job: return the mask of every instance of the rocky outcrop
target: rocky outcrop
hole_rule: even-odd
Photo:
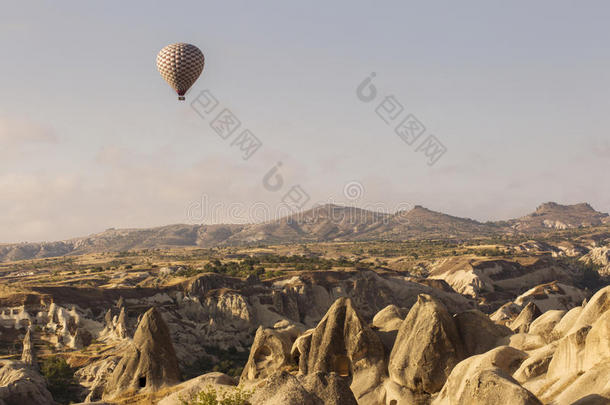
[[[386,367],[383,344],[378,336],[366,324],[355,310],[350,299],[346,298],[339,298],[330,308],[325,316],[314,329],[307,332],[294,343],[292,351],[294,357],[298,359],[299,373],[306,375],[319,372],[324,373],[336,373],[342,377],[351,377],[352,381],[351,388],[358,400],[372,393],[379,386],[386,372]]]
[[[112,310],[110,309],[108,309],[105,315],[104,320],[105,329],[111,329],[113,328],[112,317]]]
[[[487,303],[497,300],[499,296],[504,296],[508,293],[515,296],[523,292],[523,286],[532,286],[559,281],[568,284],[572,283],[572,277],[568,269],[558,265],[555,261],[545,258],[539,258],[534,261],[515,258],[511,260],[479,258],[474,258],[467,256],[456,256],[439,259],[431,268],[430,278],[445,280],[455,291],[476,299],[484,298]],[[499,295],[498,292],[504,293]]]
[[[610,375],[610,363],[606,362],[601,362],[592,368],[581,374],[566,388],[559,393],[555,398],[555,403],[560,404],[587,405],[606,405],[610,403]]]
[[[265,405],[322,405],[323,403],[317,396],[311,393],[303,387],[301,383],[297,377],[284,371],[270,376],[261,387],[257,387],[254,391],[254,395],[250,400],[251,403]]]
[[[608,310],[597,320],[593,324],[586,337],[583,364],[583,368],[587,369],[606,359],[610,359],[610,310]]]
[[[523,307],[529,303],[534,303],[541,312],[545,312],[551,310],[568,310],[579,305],[587,296],[586,292],[576,287],[563,283],[554,281],[549,283],[537,285],[517,297],[514,301],[517,305]]]
[[[36,354],[31,335],[31,330],[29,327],[23,341],[23,349],[22,353],[21,360],[24,364],[38,371],[38,364]]]
[[[572,333],[586,325],[591,325],[602,316],[602,314],[610,309],[610,286],[607,286],[593,295],[586,305],[584,305],[582,310],[568,332]]]
[[[548,370],[549,365],[555,353],[557,346],[556,344],[550,344],[535,350],[529,353],[529,357],[520,365],[519,369],[514,372],[513,377],[522,384],[532,379],[540,376],[546,373]]]
[[[488,316],[477,310],[471,310],[457,314],[454,318],[462,342],[463,342],[466,356],[470,356],[483,353],[499,345],[501,339],[514,333],[510,329],[502,325],[499,325],[490,320]]]
[[[184,405],[184,401],[195,396],[200,392],[211,387],[221,392],[231,390],[237,385],[235,380],[231,377],[225,374],[218,372],[214,372],[202,375],[184,382],[175,387],[175,391],[166,397],[160,400],[157,405]]]
[[[561,229],[576,228],[601,225],[606,222],[608,218],[608,214],[602,213],[595,210],[588,203],[582,203],[570,205],[563,205],[552,202],[548,202],[542,204],[536,208],[536,211],[526,216],[511,221],[514,228],[527,233],[537,232],[542,231],[546,228]]]
[[[397,331],[408,313],[408,309],[398,307],[398,306],[391,304],[386,307],[380,311],[375,315],[373,319],[372,324],[376,329],[383,331]]]
[[[474,303],[441,283],[441,288],[432,287],[421,280],[389,273],[378,273],[367,270],[350,270],[344,271],[329,270],[325,271],[304,271],[294,275],[252,283],[222,274],[209,273],[197,276],[176,286],[177,290],[166,293],[167,305],[163,306],[163,315],[168,325],[180,362],[187,364],[207,354],[200,342],[226,350],[234,348],[240,351],[249,348],[258,325],[269,328],[280,321],[288,321],[303,329],[314,328],[337,299],[343,297],[350,298],[353,306],[365,322],[370,322],[376,313],[389,305],[393,305],[408,308],[414,304],[418,294],[425,293],[437,298],[452,312],[458,312],[474,308]],[[137,304],[133,299],[127,298],[128,304]],[[391,347],[393,337],[385,341]],[[172,305],[176,309],[169,310]]]
[[[301,383],[306,390],[319,398],[324,405],[358,405],[353,392],[350,388],[349,379],[341,376],[335,373],[314,373],[301,378]]]
[[[7,361],[0,369],[0,405],[15,405],[19,404],[38,405],[54,405],[55,403],[50,393],[46,387],[46,381],[37,371],[21,362],[13,361]]]
[[[273,375],[264,383],[254,389],[254,395],[249,401],[254,404],[267,405],[358,405],[349,384],[350,379],[334,373],[324,373],[318,372],[307,375],[294,376],[286,372],[281,372]]]
[[[582,311],[583,307],[581,306],[577,306],[568,311],[553,328],[551,335],[551,339],[558,339],[568,334],[568,333],[579,317]]]
[[[595,264],[599,266],[598,273],[603,276],[607,277],[610,276],[610,246],[606,246],[602,247],[597,247],[592,249],[579,260],[589,264]]]
[[[123,339],[127,337],[126,316],[125,311],[125,307],[123,306],[120,311],[114,330],[117,337],[121,339]]]
[[[549,310],[544,313],[532,322],[529,328],[529,333],[532,334],[538,335],[544,338],[546,342],[553,340],[552,332],[556,325],[559,323],[566,313],[566,311],[562,310]]]
[[[372,326],[379,336],[389,352],[391,351],[399,329],[402,322],[408,313],[408,310],[404,308],[400,308],[393,304],[386,307],[377,313],[373,319]]]
[[[298,329],[287,323],[281,323],[275,328],[267,328],[259,327],[257,331],[251,348],[249,357],[242,373],[240,381],[244,383],[266,378],[272,374],[283,369],[292,363],[291,349],[294,342],[299,333]]]
[[[490,319],[496,323],[505,324],[510,322],[510,321],[518,316],[522,309],[523,308],[511,301],[504,304],[494,312],[490,315]]]
[[[95,402],[101,400],[108,381],[120,359],[117,355],[112,355],[98,360],[97,360],[79,369],[75,372],[75,376],[78,380],[79,384],[85,388],[87,392],[85,402]]]
[[[527,333],[531,324],[537,317],[541,315],[541,312],[533,302],[529,302],[523,309],[517,317],[508,325],[513,331],[521,333]]]
[[[127,326],[127,317],[125,312],[125,308],[126,307],[122,306],[119,311],[119,315],[113,315],[113,309],[111,308],[108,309],[104,317],[104,329],[100,332],[100,336],[108,340],[120,340],[124,339],[128,337]]]
[[[543,347],[547,342],[540,336],[527,333],[516,333],[501,340],[501,345],[508,345],[517,349],[525,351],[529,351],[537,349]]]
[[[86,347],[91,344],[93,338],[90,332],[82,328],[78,328],[73,338],[73,342],[72,347],[75,349],[81,349]]]
[[[535,393],[543,402],[556,404],[593,403],[589,401],[610,401],[610,386],[607,382],[608,368],[607,364],[610,359],[610,289],[606,287],[596,293],[584,307],[571,310],[556,324],[551,333],[551,343],[530,353],[530,357],[515,374],[516,378]]]
[[[418,296],[417,302],[411,309],[400,327],[389,361],[389,377],[397,384],[406,387],[415,392],[423,392],[431,394],[440,390],[454,366],[465,357],[463,344],[453,319],[445,307],[441,303],[430,296],[422,294]]]
[[[519,384],[511,375],[519,365],[527,356],[527,354],[511,347],[501,346],[481,355],[473,356],[461,362],[454,368],[438,396],[431,404],[436,405],[486,405],[498,403],[517,405],[541,405],[540,401],[530,392]]]
[[[180,370],[168,329],[162,317],[156,308],[151,308],[143,316],[134,335],[133,342],[127,350],[124,356],[115,368],[107,385],[104,397],[114,397],[128,391],[154,391],[164,386],[176,384],[180,379]]]

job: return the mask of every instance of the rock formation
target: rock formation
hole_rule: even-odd
[[[303,377],[300,379],[303,386],[307,391],[313,394],[320,399],[322,404],[327,405],[358,405],[353,392],[350,388],[349,379],[341,376],[335,373],[314,373]]]
[[[412,307],[400,328],[389,359],[389,376],[396,384],[406,387],[415,392],[432,394],[440,390],[454,366],[465,357],[462,341],[454,321],[443,304],[428,295],[418,295],[417,303]]]
[[[572,333],[586,325],[591,325],[598,319],[610,308],[610,286],[608,286],[595,293],[584,307],[570,328],[569,333]]]
[[[545,403],[562,404],[585,404],[606,403],[610,401],[610,386],[608,382],[610,351],[610,287],[606,287],[597,292],[583,307],[577,307],[569,311],[557,322],[558,313],[551,313],[546,317],[553,322],[542,321],[543,314],[540,327],[535,322],[531,325],[529,334],[519,334],[527,336],[539,329],[547,331],[555,324],[551,332],[545,337],[549,344],[528,352],[529,356],[513,375],[516,379]],[[543,325],[550,322],[548,326]]]
[[[88,393],[85,399],[85,402],[95,402],[101,400],[108,381],[120,359],[117,355],[112,355],[107,357],[97,360],[79,369],[75,372],[75,376],[81,385],[87,389]]]
[[[538,308],[533,302],[529,302],[523,309],[519,314],[509,325],[512,330],[516,332],[524,333],[528,332],[531,324],[537,317],[541,315],[541,312]]]
[[[46,381],[39,373],[32,368],[27,366],[23,362],[11,361],[7,361],[0,369],[0,405],[18,405],[22,404],[35,405],[54,405],[55,403],[50,393],[46,387]]]
[[[502,325],[499,325],[490,320],[488,316],[477,310],[470,310],[458,314],[454,317],[457,328],[467,356],[470,356],[483,353],[499,345],[501,339],[514,333],[510,329]]]
[[[400,308],[393,304],[386,307],[377,313],[373,319],[372,325],[384,344],[387,350],[391,351],[399,329],[402,322],[408,313],[408,310],[404,308]]]
[[[528,357],[513,374],[513,376],[518,382],[522,384],[530,380],[545,374],[556,350],[557,346],[556,344],[550,344],[530,352]]]
[[[93,287],[62,285],[36,286],[37,279],[12,272],[0,278],[14,284],[26,280],[30,290],[0,297],[0,345],[2,357],[14,354],[27,325],[37,325],[25,336],[22,360],[1,369],[0,404],[45,401],[46,395],[34,369],[36,362],[32,340],[49,342],[64,352],[82,392],[69,391],[90,401],[151,403],[160,400],[162,405],[180,405],[180,396],[191,396],[210,385],[220,391],[234,391],[237,381],[222,373],[211,373],[180,383],[179,364],[191,376],[210,368],[209,359],[234,370],[243,365],[239,389],[254,390],[253,404],[443,405],[512,404],[592,405],[610,402],[610,286],[590,295],[597,285],[585,279],[592,290],[581,288],[576,270],[557,258],[577,244],[586,250],[608,241],[605,231],[589,236],[585,230],[572,247],[556,248],[557,242],[538,243],[536,257],[511,256],[513,247],[508,240],[502,258],[479,257],[476,249],[439,259],[427,254],[413,261],[408,251],[376,257],[363,248],[295,246],[291,254],[304,254],[308,266],[321,253],[329,263],[337,263],[335,255],[344,254],[351,268],[335,266],[327,270],[299,270],[293,266],[281,276],[242,279],[219,273],[186,275],[204,268],[194,262],[178,274],[174,271],[159,279],[152,269],[138,287],[117,287],[114,282]],[[300,258],[281,259],[287,246],[263,248],[236,248],[188,252],[189,261],[204,257],[242,260],[284,270],[284,265]],[[170,256],[147,251],[141,254],[157,264],[157,256],[168,261]],[[104,265],[104,274],[87,276],[114,279],[112,267]],[[82,283],[83,275],[60,271],[74,283]],[[244,348],[251,347],[246,365],[242,356]],[[424,278],[429,271],[437,272],[440,278]],[[124,278],[133,272],[114,272]],[[417,277],[406,274],[410,268]],[[157,304],[157,309],[143,310]]]
[[[566,335],[575,323],[579,317],[581,312],[582,312],[583,306],[577,306],[568,311],[561,319],[553,328],[551,332],[551,338],[557,339]]]
[[[598,265],[602,267],[598,271],[602,276],[606,277],[610,277],[610,245],[603,247],[597,247],[592,249],[586,254],[579,259],[586,263],[593,263]]]
[[[544,313],[532,322],[529,328],[529,333],[541,336],[547,341],[554,339],[551,335],[554,328],[559,323],[566,313],[566,311],[562,310],[549,310]]]
[[[280,370],[292,363],[291,350],[294,341],[298,334],[298,329],[285,324],[284,327],[273,328],[267,328],[259,327],[257,331],[251,348],[249,357],[241,376],[241,382],[245,382],[263,379]]]
[[[126,337],[127,337],[126,319],[125,308],[126,307],[122,306],[120,312],[117,322],[115,326],[115,333],[117,337],[122,339]]]
[[[351,389],[358,400],[370,394],[379,387],[383,378],[386,374],[386,364],[384,356],[384,348],[380,339],[373,330],[368,327],[355,310],[350,299],[346,298],[338,298],[330,308],[325,316],[314,329],[307,332],[294,342],[292,351],[294,358],[298,359],[299,373],[307,375],[318,372],[327,373],[335,372],[342,377],[352,377]]]
[[[29,327],[23,341],[23,349],[22,353],[21,360],[24,364],[38,371],[38,364],[36,354],[31,335],[31,330]]]
[[[463,404],[474,405],[504,404],[519,405],[541,405],[540,401],[530,392],[512,378],[511,374],[527,356],[527,354],[511,347],[501,346],[486,353],[470,357],[456,365],[438,396],[431,404],[436,405],[459,405]]]
[[[541,312],[545,312],[551,310],[568,310],[575,306],[579,305],[586,297],[585,291],[570,285],[553,281],[553,282],[537,285],[519,296],[514,300],[515,304],[524,307],[529,303],[534,303]]]
[[[610,374],[610,363],[606,362],[601,362],[592,368],[581,374],[570,385],[555,396],[555,403],[560,404],[587,405],[606,405],[610,403]]]
[[[601,317],[594,322],[586,337],[583,364],[583,368],[587,369],[598,363],[602,359],[610,359],[610,310],[607,310]]]
[[[168,328],[159,312],[153,307],[144,314],[138,326],[132,343],[114,370],[108,382],[104,397],[114,397],[126,391],[154,391],[164,386],[176,384],[180,379],[180,371]]]
[[[379,330],[386,331],[398,330],[403,321],[407,315],[409,311],[404,308],[400,308],[393,304],[387,306],[376,314],[373,319],[372,324],[375,327]]]
[[[255,404],[268,405],[322,405],[322,402],[316,396],[305,389],[297,377],[284,371],[270,376],[262,387],[258,387],[254,390],[254,394],[250,401]]]
[[[273,375],[263,384],[255,388],[253,397],[249,400],[252,404],[269,405],[357,405],[358,403],[349,385],[349,378],[340,376],[336,373],[322,373],[318,372],[307,375],[294,376],[286,372],[281,372]]]
[[[175,387],[176,391],[159,401],[157,405],[183,405],[185,400],[197,395],[201,391],[211,387],[219,391],[230,390],[234,388],[237,384],[233,378],[225,374],[218,372],[212,372],[197,377],[184,382]]]

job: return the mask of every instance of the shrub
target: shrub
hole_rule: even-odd
[[[74,370],[69,366],[64,358],[59,356],[45,358],[41,366],[41,373],[47,380],[48,388],[54,399],[62,404],[69,403],[75,400],[72,389],[75,385],[74,374]]]
[[[186,378],[193,378],[202,374],[215,371],[224,373],[234,377],[239,378],[248,359],[249,355],[249,351],[240,352],[232,348],[225,350],[216,347],[208,346],[204,346],[207,354],[197,359],[192,363],[185,367],[184,373]]]
[[[182,405],[250,405],[249,399],[252,395],[252,392],[244,390],[238,387],[236,387],[231,390],[225,390],[218,391],[212,386],[208,386],[202,391],[188,399],[180,398]]]

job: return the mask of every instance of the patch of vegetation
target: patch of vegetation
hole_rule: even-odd
[[[222,261],[217,258],[213,258],[201,268],[194,268],[191,266],[183,266],[183,269],[176,273],[177,276],[189,277],[206,272],[210,272],[245,278],[252,275],[267,278],[285,274],[282,270],[266,270],[283,267],[289,270],[301,271],[308,270],[329,270],[335,267],[354,267],[357,263],[345,258],[333,259],[326,259],[315,256],[295,255],[284,256],[273,254],[266,254],[257,256],[247,256],[241,260]]]
[[[497,247],[493,248],[495,249],[488,248],[480,249],[469,249],[467,252],[470,254],[475,254],[479,256],[488,256],[493,257],[504,256],[505,252]]]
[[[74,378],[75,369],[73,369],[69,366],[64,358],[60,356],[52,356],[44,359],[41,366],[41,374],[47,379],[47,386],[55,401],[56,401],[62,404],[67,404],[80,401],[75,391],[75,388],[77,384]]]
[[[607,285],[608,283],[603,280],[598,271],[603,267],[592,262],[586,263],[575,257],[562,257],[555,260],[566,267],[568,267],[575,276],[575,283],[578,288],[586,288],[592,291],[593,293]]]
[[[236,387],[231,390],[216,390],[213,386],[209,386],[189,399],[180,398],[181,405],[250,405],[249,399],[251,398],[253,392],[244,390],[240,387]]]
[[[227,350],[224,350],[217,347],[205,346],[206,353],[209,354],[201,357],[189,365],[183,370],[186,380],[210,372],[221,372],[234,377],[239,378],[248,359],[249,355],[249,351],[240,352],[232,347]]]
[[[262,278],[267,279],[282,276],[286,274],[286,272],[281,270],[270,270],[265,272]]]

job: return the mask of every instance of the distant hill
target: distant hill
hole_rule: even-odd
[[[352,239],[375,239],[398,240],[425,238],[447,238],[481,236],[490,235],[502,232],[503,228],[497,224],[489,223],[484,224],[471,219],[457,217],[430,210],[421,206],[415,206],[412,210],[399,212],[389,217],[379,225],[366,230],[357,235]]]
[[[250,225],[228,239],[227,244],[258,243],[282,243],[316,241],[321,241],[341,239],[349,239],[373,229],[383,223],[391,215],[353,207],[326,204],[318,207],[270,222]]]
[[[537,207],[536,211],[523,217],[509,221],[510,225],[515,229],[521,232],[533,233],[540,232],[551,229],[564,229],[597,226],[608,223],[610,223],[610,218],[607,213],[602,213],[595,210],[587,203],[582,203],[571,205],[562,205],[552,202],[548,202]]]
[[[0,262],[108,251],[124,251],[132,249],[175,247],[210,247],[253,244],[272,244],[332,241],[385,240],[464,238],[520,233],[534,234],[556,229],[564,229],[597,226],[610,223],[608,214],[596,211],[588,204],[562,205],[551,202],[538,206],[535,212],[520,218],[503,221],[482,223],[471,219],[457,217],[433,211],[418,205],[411,210],[388,214],[352,207],[328,204],[272,221],[254,224],[189,225],[180,224],[140,229],[110,229],[94,235],[55,242],[6,244],[0,245]]]

